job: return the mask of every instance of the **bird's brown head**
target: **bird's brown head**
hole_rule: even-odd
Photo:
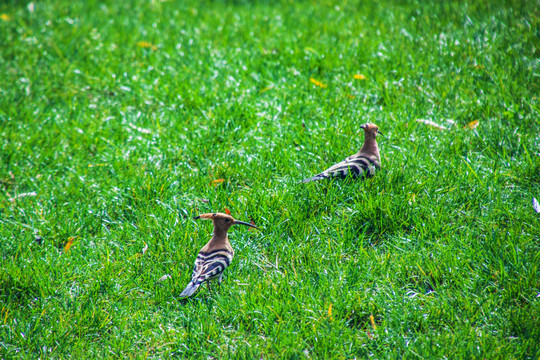
[[[370,137],[377,138],[375,137],[379,134],[383,135],[381,131],[379,130],[378,126],[372,123],[368,123],[360,126],[364,131],[366,137]]]
[[[255,225],[242,221],[236,220],[231,216],[224,213],[208,213],[202,214],[193,219],[207,219],[212,220],[217,231],[218,230],[227,231],[232,225],[239,224],[259,229]]]

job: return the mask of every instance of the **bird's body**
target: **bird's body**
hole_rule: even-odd
[[[195,218],[212,219],[214,223],[214,234],[212,238],[200,251],[195,261],[191,281],[180,295],[180,297],[188,297],[194,294],[197,290],[204,282],[209,282],[217,278],[219,284],[221,282],[223,273],[230,264],[234,256],[234,251],[228,239],[228,229],[234,224],[240,224],[253,227],[256,226],[240,221],[236,220],[230,215],[219,213],[201,214]]]
[[[374,175],[376,171],[380,170],[380,155],[378,145],[376,139],[377,134],[381,133],[376,125],[372,124],[366,124],[361,126],[364,130],[365,136],[364,144],[359,152],[334,165],[322,172],[310,178],[303,180],[304,183],[315,181],[327,178],[344,178],[351,176],[355,178],[360,177],[370,177]]]
[[[199,253],[195,261],[191,281],[179,297],[188,297],[195,293],[201,284],[207,281],[209,282],[217,278],[219,284],[221,283],[224,270],[230,265],[234,256],[234,250],[229,245],[230,249],[224,248],[211,251],[204,251],[204,247]]]

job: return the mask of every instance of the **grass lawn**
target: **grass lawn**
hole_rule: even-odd
[[[295,1],[57,0],[29,1],[6,0],[0,4],[0,358],[271,358],[360,358],[537,359],[540,354],[540,214],[533,211],[532,198],[540,199],[540,1]],[[236,254],[220,288],[203,287],[196,297],[183,301],[177,297],[189,281],[196,254],[212,235],[212,223],[192,220],[197,214],[228,209],[236,219],[257,223],[261,232],[237,225],[229,231]],[[385,136],[379,137],[382,171],[366,181],[324,181],[305,184],[297,183],[358,151],[364,139],[360,124],[375,122]]]

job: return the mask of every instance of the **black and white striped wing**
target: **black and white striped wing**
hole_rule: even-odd
[[[206,253],[204,252],[200,252],[197,257],[193,271],[192,278],[192,283],[198,285],[208,280],[210,280],[221,275],[230,264],[233,258],[233,254],[226,249],[222,249]]]
[[[373,176],[380,167],[379,163],[373,159],[369,157],[362,155],[353,155],[345,160],[331,167],[320,174],[323,178],[332,177],[344,178],[348,176],[356,177],[360,177],[365,176],[369,177]]]

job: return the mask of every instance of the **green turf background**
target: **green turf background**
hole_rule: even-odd
[[[540,215],[533,210],[532,197],[540,198],[540,34],[540,1],[158,1],[1,1],[0,5],[0,358],[271,358],[415,358],[538,359],[540,346]],[[188,282],[196,253],[211,236],[211,223],[191,220],[198,213],[227,210],[240,220],[254,221],[263,231],[234,227],[229,235],[237,254],[220,289],[204,289],[193,299],[181,302],[177,297]],[[366,182],[296,183],[357,152],[364,140],[359,124],[375,122],[386,136],[380,138],[382,172]],[[447,128],[443,131],[417,121],[428,120]],[[173,278],[159,282],[166,273]]]

